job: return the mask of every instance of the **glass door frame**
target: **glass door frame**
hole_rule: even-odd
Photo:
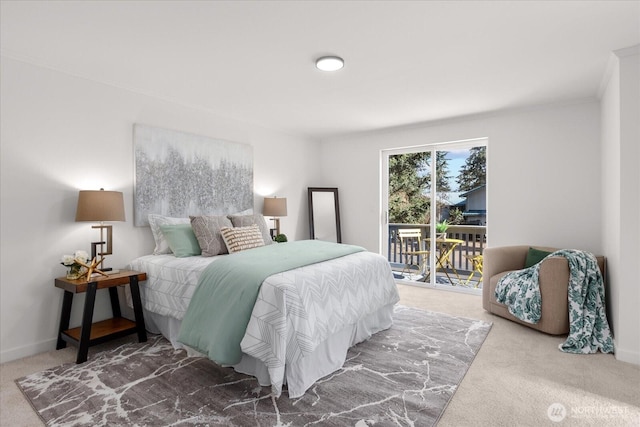
[[[436,177],[437,151],[443,151],[476,147],[481,146],[489,147],[487,136],[486,137],[446,142],[432,143],[420,145],[404,147],[384,149],[380,150],[380,173],[381,181],[379,186],[380,190],[380,226],[379,253],[388,259],[389,223],[389,157],[395,155],[431,151],[430,175],[432,178],[432,182],[430,186],[430,200],[436,200],[437,193],[437,189],[433,182],[434,177]],[[435,271],[436,263],[435,253],[432,250],[429,256],[429,271]],[[436,224],[437,209],[430,209],[430,224]],[[438,287],[435,274],[430,274],[430,282],[423,282],[434,287]],[[434,242],[436,238],[436,227],[429,227],[429,238]]]

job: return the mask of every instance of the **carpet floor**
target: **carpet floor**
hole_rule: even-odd
[[[222,368],[205,358],[189,358],[183,350],[175,350],[163,337],[155,336],[146,343],[128,343],[95,355],[85,364],[66,364],[18,379],[16,383],[46,424],[51,426],[110,425],[201,425],[248,426],[321,425],[325,426],[410,425],[430,426],[437,422],[491,328],[491,323],[399,306],[396,310],[393,326],[349,350],[346,362],[342,369],[320,380],[300,399],[288,399],[285,391],[279,399],[273,398],[268,387],[260,387],[253,377],[239,374],[229,368]]]

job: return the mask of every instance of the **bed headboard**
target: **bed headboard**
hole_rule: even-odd
[[[219,140],[197,135],[138,124],[134,124],[134,226],[149,226],[148,217],[150,213],[176,217],[187,217],[191,215],[222,215],[253,211],[253,151],[250,145]]]

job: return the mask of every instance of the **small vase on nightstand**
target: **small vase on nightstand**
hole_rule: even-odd
[[[66,275],[66,278],[70,280],[74,280],[78,279],[84,275],[86,270],[85,269],[85,268],[79,265],[72,265],[71,267],[70,265]]]

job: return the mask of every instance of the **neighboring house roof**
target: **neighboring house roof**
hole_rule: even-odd
[[[463,212],[463,216],[484,216],[488,213],[487,212],[486,210],[471,210]]]
[[[469,194],[473,193],[485,188],[487,184],[483,184],[468,191],[460,194],[460,197],[468,197]]]
[[[465,202],[465,199],[461,197],[461,193],[459,192],[439,192],[438,195],[439,193],[438,200],[439,198],[439,201],[441,196],[449,202],[447,205],[452,206],[462,203],[463,206]],[[423,195],[428,199],[430,199],[430,194],[426,193]]]
[[[486,184],[479,186],[465,192],[453,193],[448,194],[455,194],[455,198],[460,200],[453,202],[449,205],[451,208],[457,207],[458,208],[465,208],[466,206],[468,196],[473,193],[481,190],[485,188]]]

